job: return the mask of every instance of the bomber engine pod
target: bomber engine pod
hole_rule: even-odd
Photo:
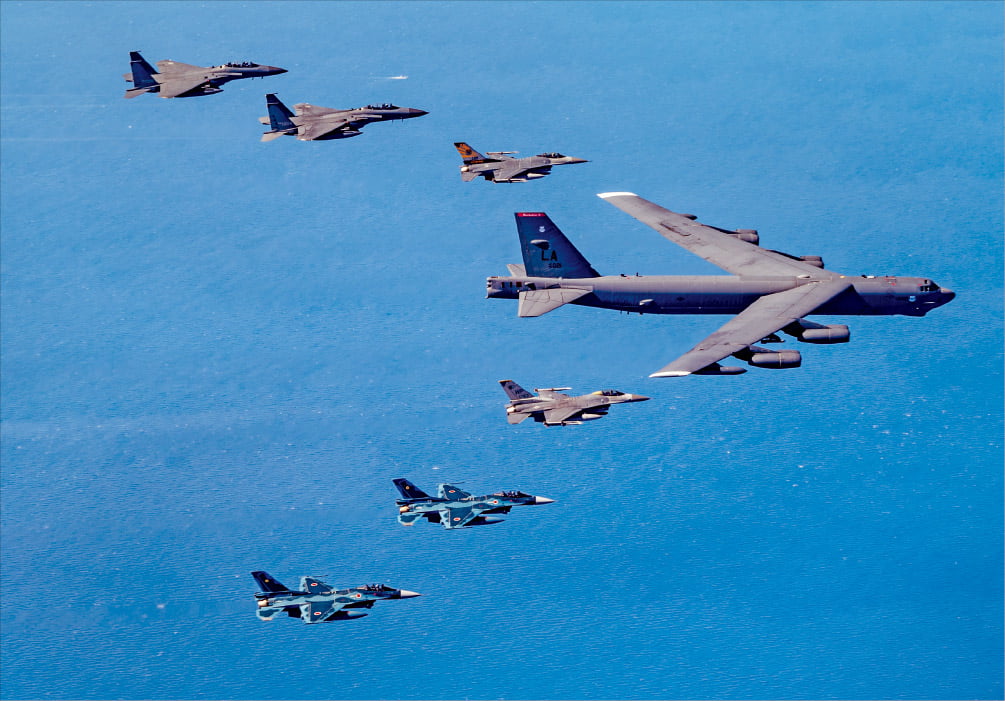
[[[830,325],[821,329],[806,329],[798,339],[804,342],[819,344],[827,344],[844,343],[850,341],[850,331],[848,325]]]
[[[752,366],[773,369],[780,369],[793,368],[801,366],[801,353],[796,350],[789,350],[773,351],[753,345],[746,354],[735,354]]]

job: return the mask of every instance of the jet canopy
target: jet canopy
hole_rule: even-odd
[[[389,103],[382,103],[380,104],[373,104],[365,106],[363,109],[387,110],[396,109],[400,109],[396,105]]]
[[[532,496],[517,490],[506,490],[494,493],[493,492],[493,496],[508,497],[527,497]]]
[[[556,152],[548,152],[544,153],[538,154],[539,157],[556,158],[564,158],[563,154]]]
[[[593,394],[598,395],[611,397],[622,396],[625,394],[620,391],[612,389],[607,389],[605,390],[593,392]]]
[[[378,592],[393,591],[393,589],[382,584],[367,584],[359,588],[362,590],[369,592]]]
[[[257,67],[260,65],[253,62],[245,61],[243,62],[229,62],[223,65],[226,67]]]

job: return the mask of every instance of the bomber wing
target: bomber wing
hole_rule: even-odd
[[[811,275],[817,279],[838,278],[837,274],[763,248],[711,227],[702,224],[684,215],[670,211],[633,193],[623,192],[610,192],[597,195],[618,208],[654,229],[664,237],[730,273],[737,275],[773,275],[786,276]]]
[[[687,375],[697,372],[733,354],[746,348],[781,329],[801,317],[811,313],[820,306],[848,289],[852,284],[850,280],[838,278],[834,280],[807,283],[791,289],[761,297],[716,331],[679,358],[649,377],[670,377]]]

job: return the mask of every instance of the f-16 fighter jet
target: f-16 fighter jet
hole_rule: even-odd
[[[144,93],[158,93],[163,98],[186,97],[209,95],[222,92],[221,85],[231,81],[246,78],[262,77],[286,73],[286,69],[249,62],[227,63],[219,66],[203,67],[167,60],[157,62],[157,71],[137,52],[130,52],[130,64],[131,72],[123,75],[126,81],[133,83],[134,87],[127,89],[124,98],[133,98]]]
[[[258,120],[272,129],[262,135],[261,141],[267,142],[285,135],[295,136],[299,140],[331,140],[360,136],[362,127],[373,122],[401,120],[424,116],[429,113],[419,109],[399,107],[389,103],[378,104],[352,109],[336,109],[320,107],[305,103],[294,104],[293,112],[273,94],[266,94],[268,115]]]
[[[543,153],[532,157],[514,158],[509,155],[518,152],[512,151],[488,152],[484,155],[476,151],[465,142],[455,142],[455,147],[462,157],[464,163],[460,167],[462,181],[468,182],[480,176],[491,182],[502,183],[523,182],[548,176],[553,166],[588,162],[587,160],[565,156],[555,152]]]
[[[823,268],[820,256],[796,256],[759,247],[759,234],[753,230],[728,230],[697,223],[695,215],[674,213],[629,192],[610,192],[598,196],[658,231],[661,235],[727,271],[731,276],[600,276],[543,212],[515,214],[525,265],[508,265],[512,277],[489,277],[487,283],[489,297],[519,299],[519,317],[538,317],[567,303],[631,312],[661,314],[726,314],[737,315],[710,336],[650,377],[674,377],[690,375],[733,375],[745,372],[746,368],[722,366],[719,361],[733,356],[754,367],[791,368],[801,365],[799,350],[773,351],[756,344],[780,343],[779,330],[805,343],[830,344],[847,342],[851,336],[846,324],[823,325],[804,318],[810,315],[894,315],[921,316],[951,301],[956,294],[927,278],[840,274]]]
[[[500,384],[510,400],[506,409],[508,423],[518,424],[531,416],[537,422],[550,426],[578,425],[586,421],[599,419],[605,417],[611,405],[622,403],[645,401],[651,398],[643,395],[630,394],[611,389],[599,391],[575,397],[560,393],[571,388],[565,387],[535,389],[536,397],[516,383],[511,380],[501,380]]]
[[[262,590],[254,595],[257,600],[257,616],[262,620],[271,620],[278,613],[285,611],[289,617],[299,618],[306,624],[361,618],[368,615],[358,609],[369,609],[379,600],[411,598],[421,595],[415,592],[391,588],[381,584],[375,584],[336,590],[315,578],[307,576],[300,578],[300,591],[291,591],[266,572],[254,570],[251,574]]]
[[[554,500],[517,491],[502,491],[483,496],[474,496],[458,487],[448,484],[438,484],[438,496],[434,498],[417,487],[407,479],[401,478],[392,480],[402,497],[395,501],[399,508],[398,522],[406,526],[413,526],[415,521],[423,517],[433,523],[440,523],[446,530],[491,524],[505,521],[492,514],[507,514],[513,506],[549,504]]]

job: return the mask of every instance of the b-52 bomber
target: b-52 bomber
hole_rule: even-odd
[[[299,591],[290,590],[265,571],[255,571],[250,573],[262,590],[254,595],[257,600],[257,617],[262,620],[271,620],[278,613],[285,611],[289,617],[300,618],[306,624],[361,618],[368,615],[358,609],[369,609],[379,600],[413,598],[421,595],[411,591],[391,588],[381,584],[375,584],[336,590],[314,577],[306,576],[301,578]]]
[[[493,514],[507,514],[513,506],[549,504],[555,500],[518,491],[502,491],[483,496],[474,496],[458,487],[448,484],[438,484],[438,497],[432,497],[404,478],[392,480],[403,498],[396,500],[399,510],[398,520],[402,525],[411,526],[419,519],[424,517],[432,523],[439,523],[447,530],[499,523],[505,520]]]
[[[133,98],[144,93],[158,93],[161,98],[189,97],[208,95],[222,92],[221,85],[231,81],[246,78],[264,77],[286,73],[286,69],[249,62],[227,63],[219,66],[203,67],[167,60],[158,61],[157,71],[136,51],[130,53],[130,72],[123,75],[125,81],[133,83],[133,87],[126,90],[124,98]]]
[[[302,141],[343,139],[360,135],[363,127],[373,122],[401,120],[424,116],[429,113],[420,109],[399,107],[389,103],[378,104],[352,109],[336,109],[316,106],[306,103],[295,104],[292,111],[273,94],[266,94],[268,116],[259,118],[259,122],[272,128],[260,138],[264,143],[286,135],[291,135]]]
[[[605,417],[611,405],[623,403],[646,401],[651,398],[643,395],[630,394],[611,389],[593,392],[589,394],[574,397],[561,393],[570,387],[544,388],[535,389],[536,397],[512,380],[501,380],[500,384],[510,400],[506,410],[508,423],[517,424],[531,417],[537,422],[550,426],[578,425],[586,421],[599,419]]]
[[[759,234],[754,230],[728,230],[699,223],[694,215],[675,213],[629,192],[608,192],[598,196],[656,230],[662,236],[727,271],[731,276],[601,276],[544,213],[517,212],[516,219],[525,265],[508,265],[512,277],[490,277],[487,281],[487,297],[519,299],[518,316],[535,318],[568,303],[627,312],[662,314],[732,314],[736,316],[696,346],[649,377],[676,377],[690,375],[736,375],[747,369],[719,364],[731,355],[754,367],[793,368],[801,365],[799,350],[773,351],[756,344],[780,343],[779,330],[805,343],[830,344],[847,342],[850,338],[848,326],[841,324],[823,325],[804,318],[810,315],[892,315],[921,316],[951,301],[956,294],[927,278],[840,274],[824,268],[820,256],[796,256],[759,247]]]
[[[463,159],[463,164],[459,167],[463,182],[469,182],[480,176],[489,181],[499,183],[527,182],[529,180],[542,178],[549,175],[553,166],[589,162],[584,159],[565,156],[559,153],[551,152],[523,158],[514,158],[509,155],[517,152],[511,151],[488,152],[484,155],[476,151],[465,142],[454,142],[455,147]]]

